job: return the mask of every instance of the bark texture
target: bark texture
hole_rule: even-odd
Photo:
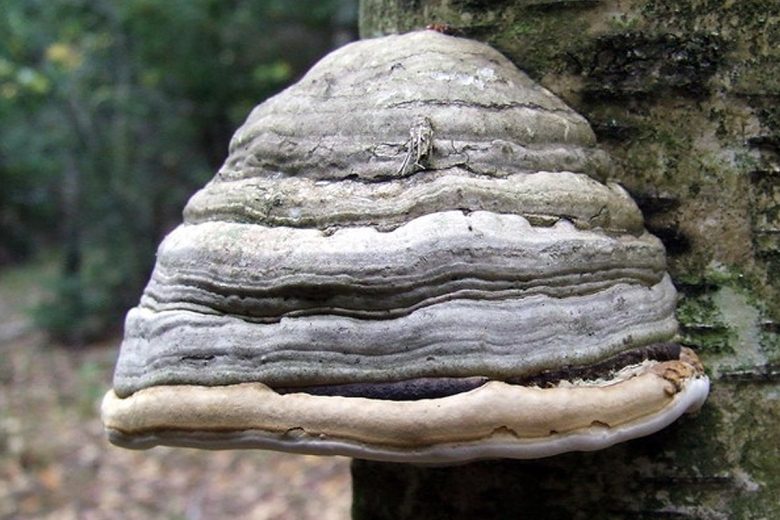
[[[698,350],[714,382],[711,397],[698,416],[686,419],[656,435],[599,452],[564,455],[533,462],[490,461],[449,468],[432,468],[354,461],[354,518],[780,518],[780,307],[780,3],[754,0],[607,1],[587,0],[361,0],[361,30],[364,38],[445,24],[457,34],[490,43],[590,121],[601,143],[619,163],[617,179],[639,203],[651,232],[663,239],[669,256],[669,269],[681,295],[678,306],[682,343]]]

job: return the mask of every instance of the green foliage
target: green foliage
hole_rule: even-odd
[[[350,25],[339,27],[335,21],[354,23],[354,2],[346,0],[311,1],[131,0],[5,0],[0,19],[0,263],[24,258],[43,244],[53,244],[62,251],[62,276],[52,289],[52,298],[37,313],[40,323],[61,340],[78,343],[102,334],[121,321],[121,315],[137,300],[153,262],[155,247],[165,233],[178,223],[185,199],[212,176],[226,155],[228,140],[253,106],[285,86],[332,46],[338,33],[354,32]]]

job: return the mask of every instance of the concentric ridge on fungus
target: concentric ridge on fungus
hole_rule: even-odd
[[[622,187],[606,182],[612,168],[585,120],[487,45],[428,31],[352,43],[323,58],[301,81],[256,108],[231,141],[229,157],[214,179],[190,199],[181,225],[161,243],[155,269],[138,307],[129,312],[113,387],[103,402],[103,418],[112,442],[132,448],[166,444],[213,448],[254,447],[413,462],[452,462],[490,457],[533,458],[567,451],[596,449],[656,431],[703,403],[709,383],[694,353],[674,344],[676,292],[665,270],[665,252],[659,240],[645,231],[640,211]]]

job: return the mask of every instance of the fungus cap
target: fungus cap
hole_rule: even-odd
[[[592,450],[657,431],[703,403],[710,385],[694,352],[674,344],[676,293],[666,270],[662,243],[644,230],[641,212],[622,187],[605,181],[612,168],[585,119],[526,76],[499,53],[482,43],[424,31],[352,43],[326,56],[296,84],[255,108],[231,142],[229,157],[214,179],[188,201],[183,223],[161,243],[152,277],[137,307],[129,311],[113,386],[103,401],[102,416],[112,442],[137,449],[162,444],[215,448],[254,447],[410,462],[450,462],[497,457],[535,458],[573,450]]]

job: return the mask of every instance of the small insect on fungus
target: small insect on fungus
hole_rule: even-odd
[[[449,35],[458,35],[462,32],[460,30],[445,23],[431,23],[426,26],[426,30],[430,30],[438,32],[442,34]]]

